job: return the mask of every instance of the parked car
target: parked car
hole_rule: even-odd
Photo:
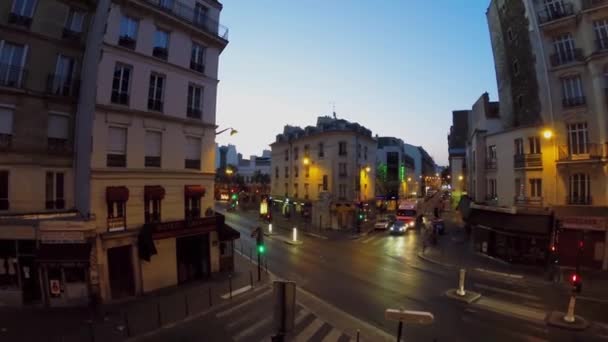
[[[397,220],[391,225],[389,230],[390,232],[390,234],[395,235],[402,234],[406,233],[409,227],[407,224],[401,221]]]
[[[391,225],[391,223],[388,217],[387,216],[383,216],[379,218],[378,218],[375,223],[374,225],[374,229],[381,229],[383,230],[388,229]]]

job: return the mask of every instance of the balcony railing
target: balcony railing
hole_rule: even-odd
[[[62,31],[62,38],[70,40],[78,41],[80,40],[82,36],[82,32],[74,31],[68,28],[64,27]]]
[[[543,198],[541,197],[531,197],[519,196],[515,196],[514,201],[515,204],[521,206],[542,206],[543,204]]]
[[[496,159],[492,159],[490,160],[486,160],[485,165],[485,169],[492,170],[496,169],[497,167],[497,163]]]
[[[578,62],[583,62],[584,58],[582,49],[578,48],[573,48],[575,49],[555,53],[550,56],[551,65],[554,67],[571,63]]]
[[[585,161],[597,159],[601,159],[603,155],[602,146],[601,144],[591,143],[574,145],[570,147],[567,145],[560,145],[558,148],[558,161]]]
[[[122,231],[126,229],[126,219],[123,215],[123,217],[111,217],[107,218],[107,221],[108,231],[112,232],[115,231]]]
[[[145,167],[160,167],[161,165],[161,157],[157,156],[158,157],[152,156],[145,156]]]
[[[22,26],[28,28],[30,27],[33,18],[16,13],[12,12],[9,14],[9,18],[8,22],[15,25]]]
[[[160,10],[172,15],[209,33],[224,40],[228,40],[228,28],[220,24],[216,21],[212,19],[202,10],[195,8],[193,8],[179,1],[167,0],[143,0],[146,2],[153,5]]]
[[[576,97],[562,98],[562,105],[564,108],[568,108],[573,107],[582,106],[586,104],[586,100],[585,96],[580,96]]]
[[[198,108],[194,108],[188,107],[187,110],[187,116],[188,118],[201,119],[202,113],[202,111]]]
[[[126,167],[126,155],[122,154],[107,154],[107,166],[110,167]]]
[[[583,8],[584,10],[605,5],[608,5],[608,0],[583,0]]]
[[[163,110],[163,101],[159,100],[152,99],[148,99],[148,109],[154,111],[162,112]]]
[[[73,152],[72,144],[71,143],[68,139],[52,138],[47,138],[47,149],[48,153],[53,154],[69,154]]]
[[[8,150],[11,148],[12,144],[12,135],[10,134],[6,134],[0,133],[0,150]]]
[[[190,67],[191,69],[201,73],[204,73],[205,71],[205,65],[203,64],[192,61],[190,63]]]
[[[590,205],[592,204],[592,200],[591,196],[579,195],[575,195],[577,196],[569,195],[571,196],[567,196],[566,201],[567,204],[572,205]]]
[[[153,56],[162,59],[167,60],[168,56],[168,49],[163,47],[154,47],[153,50]]]
[[[78,96],[79,88],[79,80],[76,80],[71,77],[67,77],[60,75],[53,74],[49,74],[47,78],[47,84],[46,89],[47,93],[54,95],[61,96]]]
[[[201,165],[201,163],[200,159],[196,160],[189,159],[185,159],[185,168],[190,169],[200,169]]]
[[[542,10],[538,12],[538,19],[541,24],[547,23],[555,20],[569,16],[574,14],[573,5],[568,2],[558,2],[551,6],[547,6]]]
[[[516,154],[512,157],[514,157],[514,168],[531,168],[542,167],[542,154],[538,154]]]
[[[47,210],[58,209],[64,209],[65,207],[65,200],[63,199],[57,199],[55,200],[45,201],[45,207]]]
[[[129,36],[123,35],[124,36],[120,36],[118,41],[118,45],[131,49],[135,49],[136,44],[136,40]]]
[[[25,82],[27,71],[23,67],[19,66],[12,65],[6,64],[0,64],[0,86],[3,86],[17,88],[22,88]]]

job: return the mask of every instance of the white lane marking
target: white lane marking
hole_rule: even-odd
[[[504,289],[486,285],[478,283],[474,283],[475,287],[500,293],[507,294],[520,297],[525,299],[532,300],[541,300],[539,297],[532,295]]]
[[[333,328],[332,329],[328,335],[326,335],[322,342],[337,342],[341,336],[342,334],[342,332],[340,330]]]
[[[223,311],[218,312],[216,315],[218,318],[226,316],[233,312],[234,312],[254,302],[259,300],[268,295],[271,293],[271,289],[269,287],[267,290],[262,293],[235,306]]]
[[[294,322],[294,326],[300,323],[310,312],[303,308],[298,312],[298,313],[295,318]]]
[[[514,304],[485,297],[482,297],[473,304],[474,306],[498,313],[534,322],[543,321],[543,323],[547,314],[543,311],[542,311],[524,306]]]
[[[233,297],[237,295],[245,292],[250,290],[252,288],[251,285],[246,285],[248,286],[245,286],[236,290],[232,291],[232,295]],[[230,298],[230,292],[229,292],[222,295],[221,296],[222,299],[226,299]]]
[[[481,268],[474,268],[476,271],[488,274],[490,274],[504,277],[518,279],[523,279],[523,275],[506,273],[489,270]]]
[[[248,336],[252,335],[257,330],[263,326],[270,323],[273,319],[272,315],[267,317],[263,319],[258,321],[252,325],[247,328],[243,330],[238,334],[234,336],[233,337],[234,340],[239,341]]]
[[[296,341],[308,341],[321,327],[324,323],[324,322],[317,318],[315,318],[309,325],[296,336]]]

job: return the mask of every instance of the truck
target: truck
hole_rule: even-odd
[[[396,219],[404,223],[406,229],[411,229],[416,227],[416,224],[422,214],[419,201],[415,199],[411,199],[409,200],[405,200],[400,202],[396,213]]]

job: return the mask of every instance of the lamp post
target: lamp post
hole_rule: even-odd
[[[555,165],[555,169],[554,192],[554,205],[557,205],[558,201],[558,180],[557,159],[558,159],[557,144],[556,140],[554,136],[555,135],[553,130],[549,128],[542,130],[542,134],[546,141],[547,140],[552,140],[553,142],[554,161]]]
[[[216,132],[215,133],[216,136],[221,134],[229,130],[230,130],[230,136],[232,136],[238,133],[239,132],[235,129],[231,127],[227,127],[229,128],[226,128]]]

